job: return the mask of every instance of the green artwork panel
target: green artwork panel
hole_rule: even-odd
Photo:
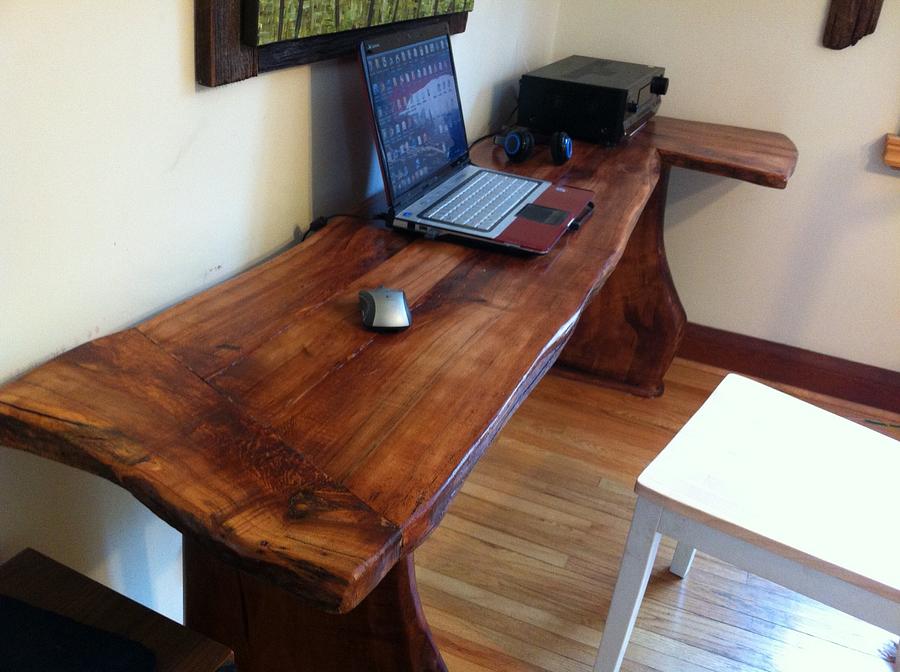
[[[263,45],[281,41],[326,34],[387,24],[394,22],[473,10],[475,0],[258,0],[258,44]]]

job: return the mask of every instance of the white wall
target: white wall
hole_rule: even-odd
[[[674,280],[691,321],[900,371],[900,172],[888,170],[881,161],[883,135],[900,129],[900,2],[885,2],[877,31],[850,48],[835,52],[820,46],[829,0],[726,2],[703,0],[564,0],[557,31],[556,58],[575,53],[663,66],[672,82],[660,114],[783,132],[798,145],[800,157],[796,172],[784,193],[676,168],[672,175],[665,240]]]
[[[290,242],[294,225],[305,225],[312,217],[352,206],[379,184],[365,127],[355,61],[348,59],[281,71],[217,89],[197,88],[193,74],[193,2],[189,0],[103,0],[99,2],[53,3],[5,0],[0,5],[0,259],[0,382],[87,340],[121,329],[252,264]],[[97,478],[17,451],[0,448],[0,561],[29,544],[175,618],[181,616],[180,537],[121,490]],[[454,38],[470,138],[482,134],[508,113],[513,105],[506,97],[521,72],[549,61],[559,0],[478,0],[466,33]],[[497,40],[499,25],[512,39]]]

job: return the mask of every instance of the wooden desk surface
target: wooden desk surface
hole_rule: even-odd
[[[785,185],[796,161],[796,148],[782,135],[658,117],[627,144],[611,149],[577,143],[575,160],[556,168],[541,153],[515,169],[596,191],[597,210],[583,228],[567,235],[546,257],[523,256],[421,239],[339,218],[304,243],[251,270],[183,302],[136,327],[90,342],[54,359],[0,389],[0,442],[98,474],[126,488],[158,515],[217,555],[271,580],[324,610],[346,612],[368,594],[400,557],[418,546],[436,525],[467,474],[515,409],[555,360],[583,310],[619,260],[633,228],[659,177],[661,161],[773,186]],[[397,334],[373,334],[360,327],[356,291],[382,284],[405,289],[413,311],[413,328]],[[503,163],[499,149],[483,142],[474,152],[474,161]]]

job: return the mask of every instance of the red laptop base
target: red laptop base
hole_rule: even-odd
[[[564,225],[539,221],[522,216],[517,217],[493,242],[512,246],[540,254],[547,253],[569,228],[576,228],[589,217],[593,210],[593,192],[572,187],[553,185],[538,197],[533,205],[565,213]]]

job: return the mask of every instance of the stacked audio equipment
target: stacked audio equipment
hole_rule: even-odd
[[[575,138],[610,145],[614,145],[638,131],[659,109],[662,95],[667,92],[669,80],[664,76],[665,68],[579,56],[570,57],[523,75],[520,81],[518,124],[537,133],[551,133],[562,130]]]

